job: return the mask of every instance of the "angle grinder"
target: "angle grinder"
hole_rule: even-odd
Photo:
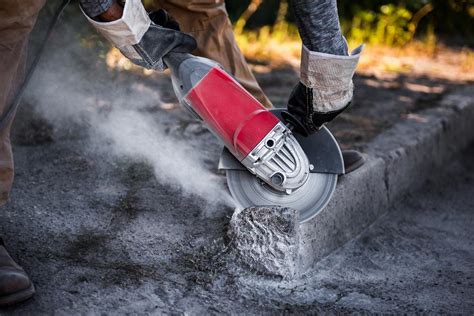
[[[298,128],[297,120],[292,119],[291,115],[282,109],[268,110],[262,105],[216,62],[205,58],[179,53],[171,53],[165,56],[164,61],[172,73],[173,88],[180,102],[193,116],[203,121],[213,134],[223,142],[225,147],[221,155],[218,168],[225,171],[230,192],[238,207],[243,208],[254,206],[282,206],[298,210],[300,222],[305,222],[312,218],[326,206],[335,191],[338,175],[345,173],[341,150],[335,139],[328,129],[324,127],[315,134],[307,135]]]

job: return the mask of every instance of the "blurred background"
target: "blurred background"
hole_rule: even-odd
[[[440,59],[441,64],[457,64],[459,72],[470,72],[469,80],[473,78],[474,64],[474,55],[472,49],[474,45],[474,0],[409,0],[403,1],[373,0],[349,1],[338,1],[340,20],[344,33],[352,47],[361,43],[368,44],[368,49],[362,61],[361,70],[367,70],[371,67],[376,71],[406,72],[414,69],[416,61],[406,57],[428,57],[434,60]],[[298,64],[301,46],[293,15],[287,0],[227,0],[226,4],[229,15],[233,23],[238,42],[246,57],[252,61]],[[426,72],[435,75],[440,75],[436,65],[426,64]],[[149,8],[153,7],[153,0],[144,1]],[[401,61],[387,57],[403,57]],[[452,73],[451,66],[444,73]]]
[[[366,43],[354,80],[356,88],[352,106],[329,125],[343,148],[356,148],[363,150],[366,144],[379,134],[401,120],[419,120],[418,112],[438,106],[447,94],[460,89],[472,89],[474,81],[474,0],[413,0],[399,1],[377,0],[361,0],[357,1],[338,1],[340,21],[351,48]],[[87,81],[92,86],[82,92],[76,91],[77,95],[91,96],[108,104],[115,104],[117,100],[103,101],[104,93],[99,89],[91,90],[106,81],[113,83],[118,92],[113,95],[119,96],[133,85],[143,85],[158,93],[159,97],[148,107],[174,115],[185,121],[171,87],[169,73],[162,74],[135,66],[98,34],[86,21],[79,10],[77,1],[73,1],[66,11],[49,45],[48,53],[43,60],[43,68],[37,71],[39,78],[51,73],[48,85],[52,85],[53,79],[60,85],[66,77],[76,76],[76,81]],[[229,15],[233,25],[237,41],[260,85],[276,107],[285,107],[289,94],[299,79],[299,70],[301,43],[288,0],[225,0]],[[44,31],[61,0],[50,0],[41,14],[36,28],[31,37],[30,56],[35,56],[35,48],[44,38]],[[143,0],[148,10],[157,9],[153,0]],[[47,108],[57,96],[43,97]],[[39,104],[37,95],[32,95],[30,102],[35,105]]]

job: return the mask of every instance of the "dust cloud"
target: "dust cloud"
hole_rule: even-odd
[[[235,206],[222,178],[205,166],[206,157],[199,149],[192,146],[192,139],[185,139],[170,135],[166,130],[166,125],[175,124],[164,110],[158,110],[160,102],[159,87],[152,88],[140,82],[140,77],[108,71],[104,64],[97,66],[99,57],[91,52],[84,54],[84,48],[77,42],[72,41],[68,46],[49,51],[36,71],[25,98],[34,104],[36,111],[53,125],[56,130],[73,130],[72,134],[82,134],[92,149],[108,159],[121,159],[125,158],[150,165],[158,182],[165,185],[177,185],[181,188],[180,193],[186,195],[196,195],[206,202],[206,207],[222,205]]]

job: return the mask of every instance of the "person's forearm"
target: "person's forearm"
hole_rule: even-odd
[[[123,11],[123,7],[115,0],[113,0],[111,6],[104,12],[98,16],[98,20],[99,19],[104,22],[108,22],[120,19],[122,17]]]
[[[80,0],[80,4],[84,12],[91,18],[98,21],[107,22],[116,20],[122,17],[123,11],[123,7],[115,0]]]
[[[305,46],[311,51],[336,55],[348,55],[347,46],[340,27],[336,0],[291,0],[290,2],[294,11],[300,35]]]
[[[352,79],[363,47],[362,45],[352,51],[349,56],[347,41],[343,37],[339,22],[336,0],[291,0],[291,4],[295,14],[299,32],[303,42],[300,70],[300,81],[293,91],[288,102],[288,111],[304,125],[308,133],[313,133],[320,129],[325,123],[329,122],[346,109],[349,105],[353,96],[353,83]]]

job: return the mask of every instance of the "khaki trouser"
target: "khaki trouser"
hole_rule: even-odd
[[[45,0],[0,0],[0,113],[3,113],[12,101],[23,78],[25,72],[26,50],[28,36],[35,23],[39,11],[44,4]],[[13,179],[13,160],[10,141],[10,129],[12,122],[9,122],[8,127],[0,132],[0,205],[4,204],[8,199]]]
[[[155,0],[158,8],[162,8],[168,11],[179,23],[182,31],[190,33],[195,37],[199,47],[193,53],[197,55],[209,58],[218,62],[238,80],[242,85],[248,91],[266,107],[273,107],[270,101],[265,95],[256,80],[249,67],[236,42],[230,21],[227,14],[223,0]]]
[[[217,61],[228,71],[232,73],[240,83],[266,107],[272,107],[271,103],[259,86],[236,43],[231,24],[224,6],[224,0],[156,0],[159,6],[165,9],[178,20],[183,31],[191,33],[195,36],[198,44],[197,54]],[[39,11],[47,0],[0,0],[0,113],[3,113],[14,97],[23,79],[25,68],[26,51],[28,35],[33,27]],[[0,205],[4,204],[8,199],[13,179],[13,160],[10,141],[11,121],[8,128],[0,132]]]

